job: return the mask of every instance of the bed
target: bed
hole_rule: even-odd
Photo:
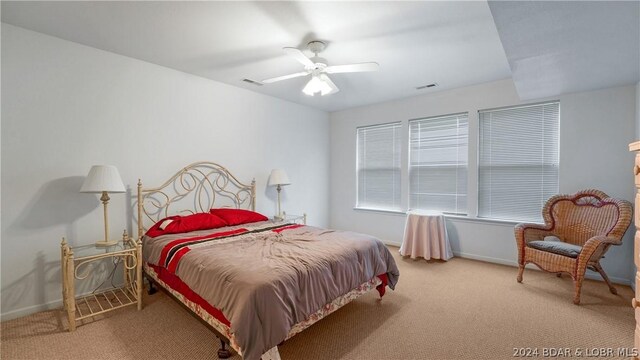
[[[221,342],[218,357],[229,358],[228,345],[246,360],[279,359],[278,345],[361,295],[375,289],[383,296],[387,287],[394,288],[400,275],[391,254],[381,241],[368,235],[324,229],[262,218],[250,218],[236,224],[236,217],[225,217],[224,226],[211,225],[206,228],[182,228],[185,232],[164,233],[158,230],[172,221],[198,217],[210,219],[209,212],[221,216],[225,214],[255,214],[256,198],[255,180],[248,184],[240,181],[224,167],[210,162],[198,162],[183,168],[157,188],[145,188],[139,180],[137,197],[138,219],[138,235],[143,245],[143,267],[151,293],[157,285],[211,328]],[[196,214],[182,217],[174,215]]]

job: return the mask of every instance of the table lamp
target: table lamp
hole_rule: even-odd
[[[108,220],[108,203],[110,199],[108,193],[125,193],[125,188],[118,171],[115,166],[107,165],[96,165],[91,168],[79,192],[88,193],[102,193],[100,200],[103,202],[104,218],[104,232],[105,236],[103,241],[99,241],[94,244],[97,246],[104,247],[116,245],[118,241],[109,239]]]
[[[277,220],[283,220],[281,209],[281,194],[282,186],[289,185],[290,181],[287,175],[283,170],[279,169],[273,169],[269,177],[268,182],[268,186],[277,186],[276,188],[278,195],[278,201],[277,214],[274,218]]]

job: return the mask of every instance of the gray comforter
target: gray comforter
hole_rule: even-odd
[[[356,233],[323,229],[307,226],[276,232],[272,228],[277,225],[268,221],[247,225],[211,230],[143,238],[143,261],[159,266],[166,266],[160,260],[163,249],[171,242],[181,238],[199,236],[209,233],[244,228],[253,232],[189,245],[189,251],[180,258],[174,273],[194,291],[211,304],[222,311],[231,324],[231,329],[242,349],[244,359],[250,360],[259,359],[263,353],[283,341],[293,325],[306,319],[324,305],[380,274],[387,274],[390,288],[394,288],[399,276],[398,269],[390,252],[380,240],[370,236]]]

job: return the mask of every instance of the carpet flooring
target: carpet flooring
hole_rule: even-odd
[[[514,348],[537,348],[541,358],[543,348],[591,349],[596,348],[631,348],[633,344],[634,316],[630,303],[633,293],[629,287],[616,285],[620,295],[612,295],[602,282],[586,281],[583,287],[582,306],[572,304],[573,287],[570,278],[527,269],[523,285],[516,282],[516,268],[458,258],[445,262],[404,259],[396,255],[401,274],[396,291],[389,291],[380,302],[375,291],[356,300],[279,346],[281,359],[513,359]],[[218,340],[208,329],[162,292],[145,298],[145,308],[139,312],[132,308],[119,310],[80,325],[74,333],[65,332],[66,322],[60,311],[48,311],[1,323],[1,358],[9,359],[217,359]],[[397,248],[390,249],[397,255]]]

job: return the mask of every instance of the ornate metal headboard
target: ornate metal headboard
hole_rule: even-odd
[[[214,207],[228,207],[249,209],[255,211],[255,179],[248,185],[241,182],[224,167],[213,162],[197,162],[184,167],[160,186],[155,188],[143,188],[141,180],[138,181],[137,194],[138,220],[138,237],[141,238],[145,231],[144,221],[150,221],[154,223],[161,219],[171,215],[180,214],[190,214],[200,212],[207,212]]]

